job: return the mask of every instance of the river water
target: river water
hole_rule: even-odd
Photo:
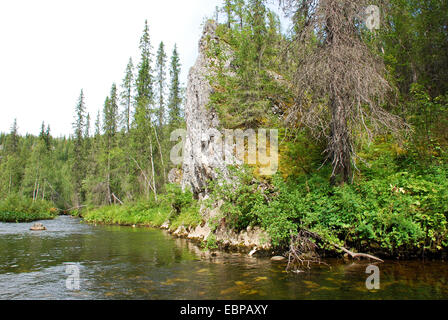
[[[212,254],[201,249],[191,242],[171,237],[166,232],[155,229],[88,225],[75,218],[65,216],[49,221],[42,221],[49,230],[42,232],[28,231],[32,223],[22,223],[18,224],[0,223],[0,299],[275,299],[448,299],[448,270],[446,262],[398,261],[388,261],[378,265],[380,273],[378,290],[367,290],[365,281],[369,276],[366,272],[367,264],[346,262],[339,260],[325,260],[330,266],[314,266],[311,270],[297,274],[285,273],[285,264],[271,261],[267,258],[255,258],[246,255],[220,252]]]

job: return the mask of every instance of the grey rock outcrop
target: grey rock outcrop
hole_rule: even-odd
[[[187,129],[183,158],[182,177],[182,188],[189,188],[197,198],[203,198],[206,194],[206,188],[208,180],[217,178],[217,172],[221,172],[226,177],[227,165],[232,158],[231,147],[223,147],[225,139],[218,130],[220,123],[217,112],[208,106],[213,89],[210,83],[210,76],[213,76],[212,58],[206,54],[211,45],[216,44],[219,40],[216,34],[216,30],[217,24],[213,21],[208,21],[204,27],[203,33],[199,43],[199,54],[195,64],[189,71],[187,88],[186,93],[185,116]]]
[[[182,180],[182,172],[181,170],[177,168],[173,168],[168,174],[168,182],[172,184],[181,184]]]
[[[236,146],[233,134],[222,128],[217,112],[209,105],[210,97],[213,93],[213,88],[209,81],[215,76],[214,67],[219,60],[210,53],[211,46],[218,45],[226,57],[223,68],[225,73],[232,74],[231,62],[232,58],[232,50],[224,43],[220,43],[216,32],[217,24],[213,21],[209,21],[205,24],[202,36],[199,42],[199,52],[197,60],[189,72],[186,94],[185,117],[187,130],[184,142],[182,172],[182,189],[190,188],[197,199],[207,198],[207,187],[208,181],[217,179],[221,173],[222,178],[228,181],[233,180],[226,167],[230,164],[240,164],[241,160],[237,159],[234,150]],[[220,208],[223,202],[218,202],[213,209],[202,206],[201,213],[204,223],[188,230],[181,225],[173,234],[201,241],[206,241],[212,233],[215,237],[217,242],[224,246],[266,249],[271,247],[268,235],[259,228],[249,228],[240,232],[233,231],[224,224],[216,229],[210,225],[210,221],[218,218],[221,214]]]

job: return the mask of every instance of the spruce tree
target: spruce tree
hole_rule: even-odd
[[[110,92],[110,96],[106,98],[104,106],[103,115],[103,121],[104,143],[104,152],[106,155],[107,163],[106,168],[106,174],[108,178],[108,185],[110,182],[110,172],[113,165],[111,162],[111,152],[117,145],[118,121],[118,102],[117,89],[116,84],[113,84]],[[110,186],[108,186],[109,192],[110,190]],[[110,199],[110,193],[108,197]]]
[[[77,207],[83,202],[85,198],[85,194],[82,190],[82,183],[85,176],[85,171],[84,142],[85,114],[85,99],[83,90],[82,89],[75,110],[75,122],[73,123],[74,135],[74,150],[72,171],[73,175],[74,201]]]
[[[118,97],[116,84],[114,83],[111,88],[110,96],[106,98],[106,102],[104,106],[103,116],[104,116],[103,126],[104,133],[106,137],[109,149],[115,146],[117,131],[118,133]]]
[[[232,0],[224,0],[224,5],[223,9],[226,15],[227,20],[226,24],[229,29],[231,28],[233,21],[233,17],[234,5]]]
[[[235,0],[234,7],[235,14],[237,18],[238,23],[241,31],[243,28],[245,13],[245,0]]]
[[[138,66],[138,72],[136,82],[136,99],[137,107],[149,108],[149,104],[153,102],[153,81],[151,64],[152,62],[151,45],[148,25],[146,19],[142,37],[141,37],[140,41],[141,59]]]
[[[129,61],[127,65],[124,79],[121,86],[122,90],[120,95],[121,103],[124,108],[123,115],[122,114],[123,125],[126,129],[126,133],[130,133],[131,117],[132,94],[132,90],[134,79],[134,67],[132,59],[133,58],[129,58]]]
[[[154,111],[151,107],[154,102],[153,81],[151,65],[151,46],[147,21],[146,20],[144,30],[140,41],[141,59],[138,65],[136,84],[136,94],[135,99],[136,105],[133,122],[132,140],[133,152],[129,156],[135,165],[134,169],[137,174],[144,177],[144,191],[148,197],[151,189],[154,193],[155,197],[157,197],[156,193],[154,161],[154,144],[153,115]]]
[[[43,121],[41,126],[41,130],[39,136],[40,140],[44,143],[47,150],[49,151],[51,148],[50,132],[50,128],[48,124],[47,129],[45,126],[45,122]]]
[[[173,51],[171,59],[170,68],[170,86],[169,99],[168,103],[170,123],[174,124],[179,122],[181,117],[181,112],[182,94],[180,80],[180,73],[181,69],[179,56],[177,50],[177,45],[175,45]]]
[[[156,71],[157,73],[156,78],[157,84],[158,106],[157,112],[158,114],[158,123],[160,129],[164,122],[165,107],[165,103],[166,69],[166,65],[167,55],[166,55],[163,42],[161,42],[157,53],[156,64]]]
[[[18,150],[18,139],[19,141],[18,132],[17,119],[14,119],[13,125],[12,125],[10,133],[10,144],[9,142],[11,152],[15,154]]]
[[[97,138],[101,135],[101,114],[100,110],[98,110],[97,115],[95,122],[95,133],[94,137]]]

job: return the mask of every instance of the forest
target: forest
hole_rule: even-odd
[[[388,256],[403,256],[443,255],[448,247],[448,5],[445,0],[320,0],[282,0],[275,3],[291,21],[291,27],[284,31],[279,14],[273,11],[266,0],[225,0],[210,19],[217,22],[218,44],[208,47],[209,55],[215,57],[214,76],[209,79],[214,90],[208,106],[218,113],[222,128],[233,129],[275,128],[279,130],[280,169],[275,176],[261,176],[257,165],[229,168],[240,182],[236,186],[217,181],[209,182],[210,202],[223,201],[221,211],[231,229],[242,230],[250,226],[259,226],[268,233],[274,247],[285,248],[304,230],[318,236],[320,247],[331,250],[330,244]],[[83,216],[86,221],[112,224],[161,226],[169,219],[172,228],[202,224],[200,204],[189,191],[168,182],[171,169],[181,169],[170,162],[170,132],[186,126],[184,112],[185,90],[180,81],[181,65],[177,48],[167,54],[163,41],[153,50],[150,21],[144,24],[139,44],[140,60],[127,62],[121,83],[113,84],[101,110],[95,115],[87,114],[83,89],[74,105],[72,134],[67,137],[52,137],[50,124],[43,123],[39,136],[18,134],[19,123],[12,119],[11,131],[0,134],[0,221],[14,222],[47,219],[63,213]],[[363,15],[367,5],[377,5],[381,11],[379,28],[367,28]],[[231,72],[223,68],[231,50]],[[204,245],[213,249],[217,244],[211,236]]]

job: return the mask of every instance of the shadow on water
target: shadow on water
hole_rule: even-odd
[[[445,262],[391,261],[378,265],[380,269],[380,289],[369,291],[365,284],[367,277],[366,271],[367,263],[345,263],[340,260],[327,260],[331,267],[317,266],[308,271],[297,274],[286,273],[284,264],[272,262],[266,258],[256,258],[241,254],[219,252],[212,255],[186,240],[173,238],[162,230],[113,226],[95,226],[82,223],[77,219],[65,216],[44,223],[48,230],[43,232],[33,232],[29,230],[32,223],[14,224],[0,223],[0,299],[395,299],[446,299],[448,295],[448,270]],[[65,263],[76,263],[79,269],[79,290],[73,291],[66,288],[67,273]]]

